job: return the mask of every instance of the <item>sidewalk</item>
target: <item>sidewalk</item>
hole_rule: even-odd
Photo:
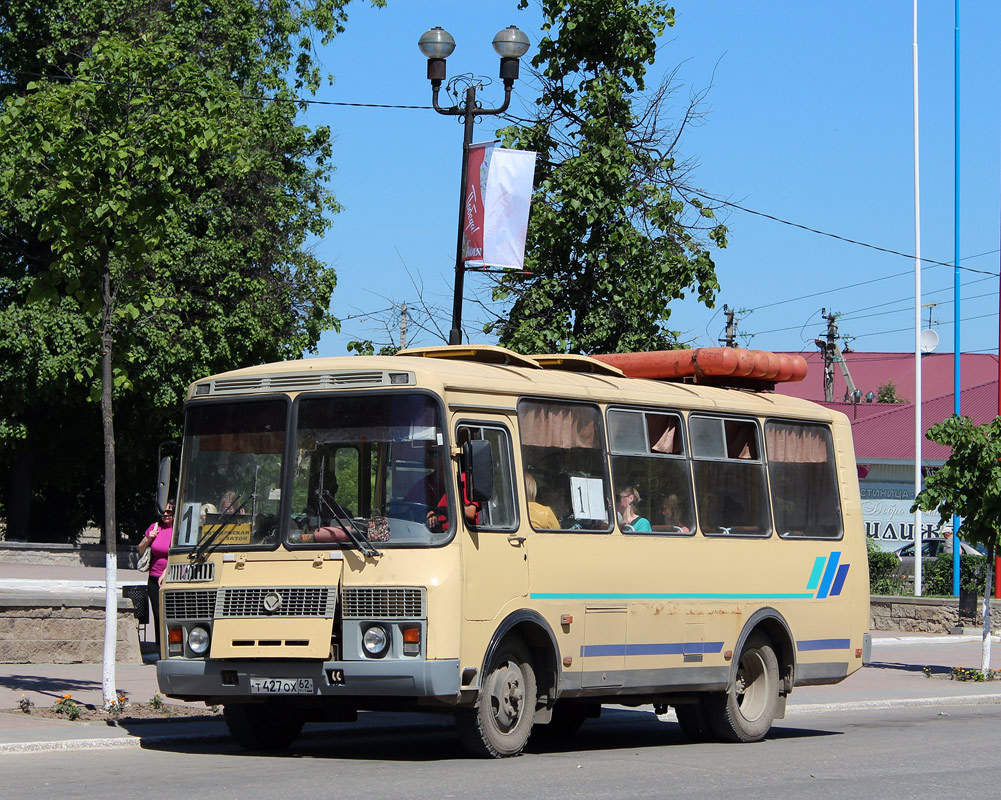
[[[981,660],[980,635],[938,635],[873,632],[872,663],[838,685],[797,688],[790,696],[787,711],[789,717],[805,711],[841,710],[912,705],[1001,704],[1001,682],[959,682],[946,679],[952,666],[979,668]],[[46,719],[19,713],[0,713],[0,759],[9,754],[65,749],[122,748],[149,746],[158,742],[222,739],[228,736],[222,718],[135,721],[119,724]],[[39,665],[35,664],[0,664],[0,709],[17,709],[22,694],[39,708],[47,708],[69,692],[78,703],[102,705],[102,664]],[[0,591],[60,591],[70,586],[75,590],[103,592],[103,570],[86,567],[41,567],[17,564],[0,564]],[[158,691],[154,663],[116,665],[116,688],[133,703],[146,704]],[[364,715],[369,724],[401,724],[399,719],[386,714]],[[118,576],[122,584],[145,581],[145,574],[121,569]],[[1001,668],[1001,638],[993,638],[991,668]],[[411,724],[424,718],[409,717]]]

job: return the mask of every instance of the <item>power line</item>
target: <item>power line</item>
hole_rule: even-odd
[[[745,207],[736,203],[718,198],[696,189],[690,189],[692,193],[710,201],[733,208],[750,214],[759,216],[793,227],[848,243],[882,252],[915,260],[914,255],[864,242],[787,220],[770,214]],[[952,267],[982,274],[997,277],[999,273],[995,273],[922,257],[921,261],[932,265]]]
[[[760,305],[746,310],[750,312],[783,304],[851,289],[894,278],[913,274],[912,269],[896,273],[885,276],[812,293],[780,301]],[[971,281],[965,285],[971,285],[982,280],[993,278],[998,278],[998,274],[961,266],[960,268],[987,276],[977,281]],[[961,261],[969,260],[1001,252],[998,248],[962,258]],[[942,266],[953,267],[953,264],[942,262],[932,262],[932,266]]]
[[[145,86],[140,84],[124,83],[66,75],[50,75],[20,70],[11,70],[11,74],[54,81],[77,82],[120,88],[132,89],[149,94],[166,93],[190,95],[197,94],[194,90],[165,86]],[[421,105],[411,105],[314,100],[297,97],[287,98],[240,94],[241,99],[263,102],[286,103],[313,105],[371,108],[429,110],[433,110],[433,106]]]

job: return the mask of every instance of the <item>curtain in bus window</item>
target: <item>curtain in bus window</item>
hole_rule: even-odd
[[[754,424],[746,421],[736,420],[725,420],[725,432],[727,457],[733,459],[750,459],[755,460],[759,458],[757,444],[757,430]]]
[[[525,402],[519,409],[519,422],[523,444],[530,446],[567,448],[577,447],[584,448],[594,448],[597,440],[597,421],[594,409],[586,406]]]
[[[791,422],[768,421],[765,428],[765,440],[769,466],[769,477],[776,528],[782,536],[796,537],[841,538],[842,522],[830,430],[822,426]]]
[[[682,453],[679,425],[680,419],[673,416],[658,414],[648,414],[647,419],[651,450],[656,453],[671,454],[677,455]]]

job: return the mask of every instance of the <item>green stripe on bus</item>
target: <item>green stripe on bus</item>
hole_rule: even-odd
[[[814,566],[807,586],[807,590],[812,591],[817,590],[827,557],[825,556],[818,556],[815,560]]]
[[[626,600],[633,599],[637,600],[656,599],[810,599],[814,597],[813,592],[799,593],[582,593],[542,593],[530,593],[530,599],[589,600]]]

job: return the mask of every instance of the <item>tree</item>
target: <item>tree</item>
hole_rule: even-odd
[[[926,435],[929,440],[951,448],[951,453],[943,466],[926,479],[924,487],[917,496],[910,511],[939,511],[941,525],[956,516],[962,518],[962,538],[973,544],[983,546],[988,554],[983,609],[982,672],[988,672],[990,660],[990,603],[994,557],[1001,542],[1001,415],[988,424],[976,426],[969,417],[954,415],[931,427]]]
[[[486,331],[498,334],[502,344],[522,352],[608,352],[672,348],[678,344],[678,334],[667,327],[670,316],[669,302],[695,290],[700,301],[712,307],[718,283],[706,240],[722,248],[726,243],[726,228],[715,220],[713,210],[685,191],[682,182],[691,165],[676,160],[675,149],[684,127],[697,115],[698,98],[693,99],[680,123],[673,127],[664,126],[665,104],[673,89],[672,75],[644,102],[645,76],[656,55],[659,35],[674,22],[674,9],[653,0],[542,0],[545,35],[531,64],[538,69],[542,88],[534,120],[500,130],[505,145],[538,152],[533,201],[526,251],[526,274],[512,273],[501,278],[492,296],[511,310],[486,326]]]
[[[906,400],[899,398],[897,394],[897,388],[894,382],[889,379],[878,387],[876,402],[881,403],[901,404],[906,402]]]
[[[127,422],[117,434],[125,501],[118,517],[119,528],[134,534],[149,522],[153,456],[158,442],[178,435],[184,387],[196,377],[250,363],[294,357],[314,347],[322,331],[338,325],[327,309],[337,278],[305,246],[307,236],[323,234],[337,205],[324,184],[331,171],[329,131],[296,125],[295,92],[316,88],[320,79],[310,55],[313,30],[325,39],[343,27],[345,0],[315,0],[295,5],[227,0],[211,4],[157,0],[21,0],[0,6],[0,64],[5,73],[0,93],[10,103],[50,88],[94,80],[106,106],[137,111],[165,96],[187,97],[196,119],[207,98],[186,94],[172,68],[176,64],[217,76],[223,91],[238,99],[227,107],[225,127],[240,137],[239,159],[226,147],[202,147],[196,139],[186,151],[185,169],[175,168],[152,203],[173,204],[159,246],[144,253],[138,296],[163,300],[159,306],[133,304],[139,316],[118,316],[116,414]],[[0,479],[0,513],[8,515],[8,535],[49,540],[65,539],[102,513],[90,479],[101,467],[100,441],[85,434],[99,423],[100,369],[91,357],[99,337],[96,313],[82,305],[76,293],[90,288],[50,279],[51,243],[39,237],[40,199],[26,191],[0,213],[0,382]],[[117,41],[159,47],[172,54],[167,70],[134,87],[125,106],[121,91],[134,76],[113,74],[111,61],[88,61],[103,31],[115,31]],[[16,175],[21,165],[11,150],[0,153],[0,167]],[[59,514],[29,515],[32,497],[36,506],[60,509]],[[7,134],[24,137],[26,131],[15,126]],[[111,131],[120,123],[109,115]]]
[[[3,348],[2,372],[46,381],[49,396],[80,387],[100,403],[104,453],[104,530],[107,549],[104,699],[113,704],[117,600],[115,588],[117,541],[114,397],[148,381],[147,408],[174,404],[196,370],[223,358],[234,367],[263,353],[297,354],[333,322],[326,311],[335,278],[302,249],[306,234],[324,230],[323,212],[336,208],[323,186],[329,154],[329,133],[296,127],[287,76],[294,59],[296,88],[315,88],[319,79],[302,32],[313,25],[329,36],[341,27],[346,0],[319,0],[301,6],[179,2],[50,2],[8,5],[0,27],[0,53],[15,59],[0,61],[16,77],[0,111],[0,192],[8,201],[0,215],[0,332],[26,330]],[[27,438],[34,406],[30,379],[2,409],[0,436]],[[269,91],[285,103],[243,97],[248,88],[252,98]],[[180,377],[171,391],[157,391]]]

